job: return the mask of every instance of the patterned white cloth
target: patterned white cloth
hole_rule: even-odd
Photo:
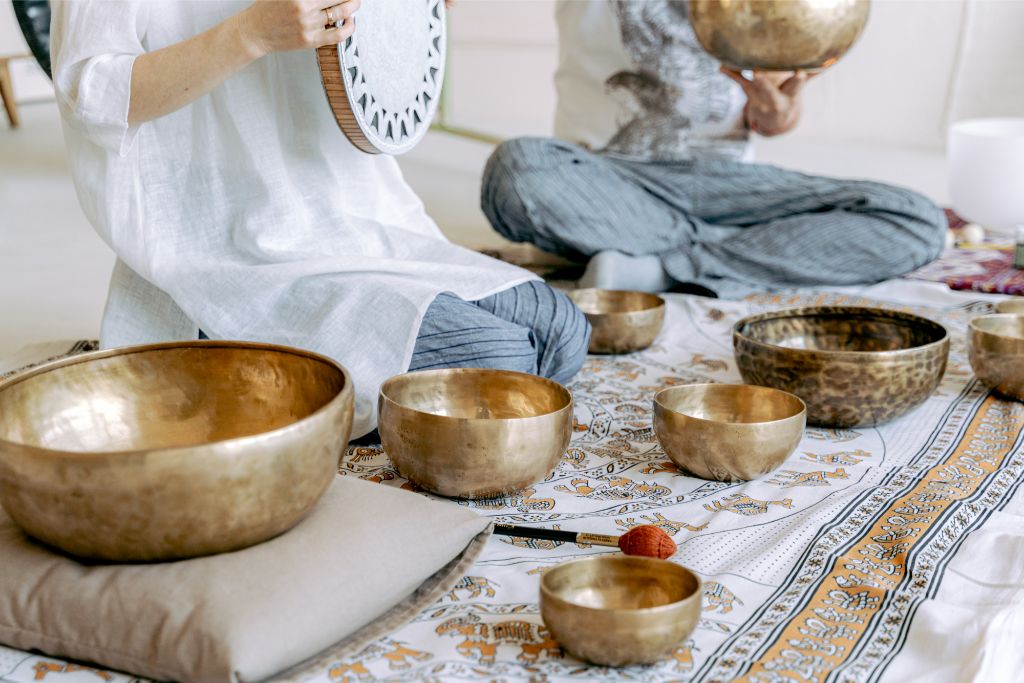
[[[654,523],[673,536],[681,551],[671,560],[689,566],[705,580],[704,612],[697,629],[669,660],[653,666],[612,669],[590,666],[563,654],[543,626],[537,606],[539,574],[562,561],[612,550],[573,544],[495,538],[457,588],[410,623],[350,659],[331,663],[309,680],[323,683],[374,680],[441,681],[749,681],[759,683],[846,681],[921,682],[1016,681],[1024,666],[1024,561],[1024,405],[994,399],[971,375],[964,334],[967,319],[990,309],[975,296],[947,290],[941,284],[903,281],[854,290],[759,296],[739,303],[670,295],[665,330],[650,350],[629,356],[592,358],[571,387],[576,400],[576,430],[571,446],[553,476],[514,496],[468,504],[496,521],[602,533],[620,533],[637,524]],[[949,366],[939,390],[917,410],[883,427],[848,430],[808,429],[796,452],[774,472],[757,481],[733,484],[705,481],[681,474],[668,460],[651,431],[652,395],[657,389],[678,383],[737,381],[729,330],[739,317],[766,309],[813,304],[876,305],[912,310],[946,324],[953,338]],[[0,648],[0,679],[19,683],[47,679],[97,681],[96,677],[52,658]],[[345,456],[341,473],[390,486],[407,486],[378,447],[359,447]]]
[[[51,46],[55,83],[74,180],[86,216],[119,257],[103,328],[104,346],[196,337],[197,326],[213,338],[241,339],[299,346],[331,356],[348,367],[357,388],[356,436],[374,427],[376,394],[383,379],[407,369],[423,312],[440,291],[449,291],[466,300],[480,299],[533,278],[532,274],[447,242],[404,179],[394,158],[358,152],[339,130],[326,102],[313,50],[273,54],[247,66],[209,94],[175,112],[133,128],[127,125],[131,72],[136,56],[188,39],[246,7],[248,3],[230,1],[110,0],[55,3]]]

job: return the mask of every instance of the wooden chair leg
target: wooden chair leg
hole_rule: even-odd
[[[0,96],[8,119],[12,128],[18,128],[20,121],[12,87],[8,65],[8,59],[0,59]]]

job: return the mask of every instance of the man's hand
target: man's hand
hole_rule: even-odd
[[[360,6],[360,0],[261,0],[254,3],[238,15],[242,38],[255,58],[275,52],[311,48],[340,43],[353,33],[354,25],[352,16]]]
[[[798,71],[791,74],[775,72],[754,72],[752,79],[748,79],[739,72],[723,66],[720,71],[739,84],[747,95],[748,100],[745,110],[746,122],[750,129],[768,137],[782,134],[792,130],[798,122],[801,108],[799,95],[803,87],[814,75]]]

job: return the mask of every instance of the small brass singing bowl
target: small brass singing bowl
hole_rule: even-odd
[[[807,404],[807,424],[835,428],[879,425],[899,417],[924,402],[935,390],[943,377],[949,353],[949,336],[944,326],[920,316],[884,309],[853,307],[810,307],[778,311],[751,316],[738,322],[733,331],[734,352],[738,368],[745,382],[778,389],[797,395]]]
[[[779,71],[818,70],[831,66],[849,50],[861,34],[868,18],[869,0],[689,0],[689,20],[702,47],[724,64],[735,69],[775,70]]]
[[[596,354],[625,354],[645,349],[653,343],[663,326],[665,314],[665,301],[654,294],[636,291],[592,289],[580,289],[567,294],[591,323],[592,331],[589,352]]]
[[[0,384],[0,502],[12,520],[33,537],[73,555],[110,561],[147,561],[185,558],[240,549],[279,535],[298,523],[312,508],[334,478],[351,430],[354,391],[346,370],[328,358],[292,348],[242,342],[192,341],[130,347],[79,355],[22,373]]]
[[[507,495],[541,481],[553,471],[569,444],[572,431],[573,397],[565,387],[551,380],[525,373],[486,369],[447,369],[406,373],[390,378],[381,387],[378,403],[380,435],[384,449],[401,475],[425,490],[447,497],[474,499]]]
[[[688,569],[672,562],[648,557],[609,554],[564,563],[544,573],[540,586],[540,607],[542,618],[551,635],[565,651],[578,658],[600,665],[613,667],[652,663],[667,657],[693,632],[701,613],[702,587],[700,578]]]
[[[972,320],[969,325],[968,340],[970,364],[976,375],[986,386],[1007,397],[1024,402],[1024,317],[1010,314],[995,314],[982,316]]]
[[[1024,300],[1018,299],[999,301],[995,306],[996,313],[1014,315],[1024,315]]]
[[[789,393],[765,387],[734,384],[697,384],[671,387],[658,392],[654,399],[654,424],[657,437],[665,453],[680,468],[701,478],[724,481],[744,481],[758,478],[777,468],[797,448],[806,424],[806,406],[802,400]]]

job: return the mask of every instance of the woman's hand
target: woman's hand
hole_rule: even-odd
[[[246,65],[272,52],[313,48],[338,43],[350,36],[354,29],[353,15],[360,6],[360,0],[260,0],[199,35],[161,49],[139,55],[133,64],[128,119],[129,125],[135,125],[161,117],[189,104],[209,92]]]
[[[748,79],[739,72],[723,66],[720,71],[739,84],[747,95],[748,100],[745,110],[746,122],[750,129],[765,136],[773,136],[788,132],[796,126],[799,120],[801,105],[799,96],[803,86],[814,76],[800,71],[790,74],[774,72],[754,72],[752,79]]]
[[[238,15],[239,27],[243,41],[256,58],[275,52],[314,48],[341,42],[351,35],[354,29],[353,15],[360,6],[360,0],[259,0]]]

